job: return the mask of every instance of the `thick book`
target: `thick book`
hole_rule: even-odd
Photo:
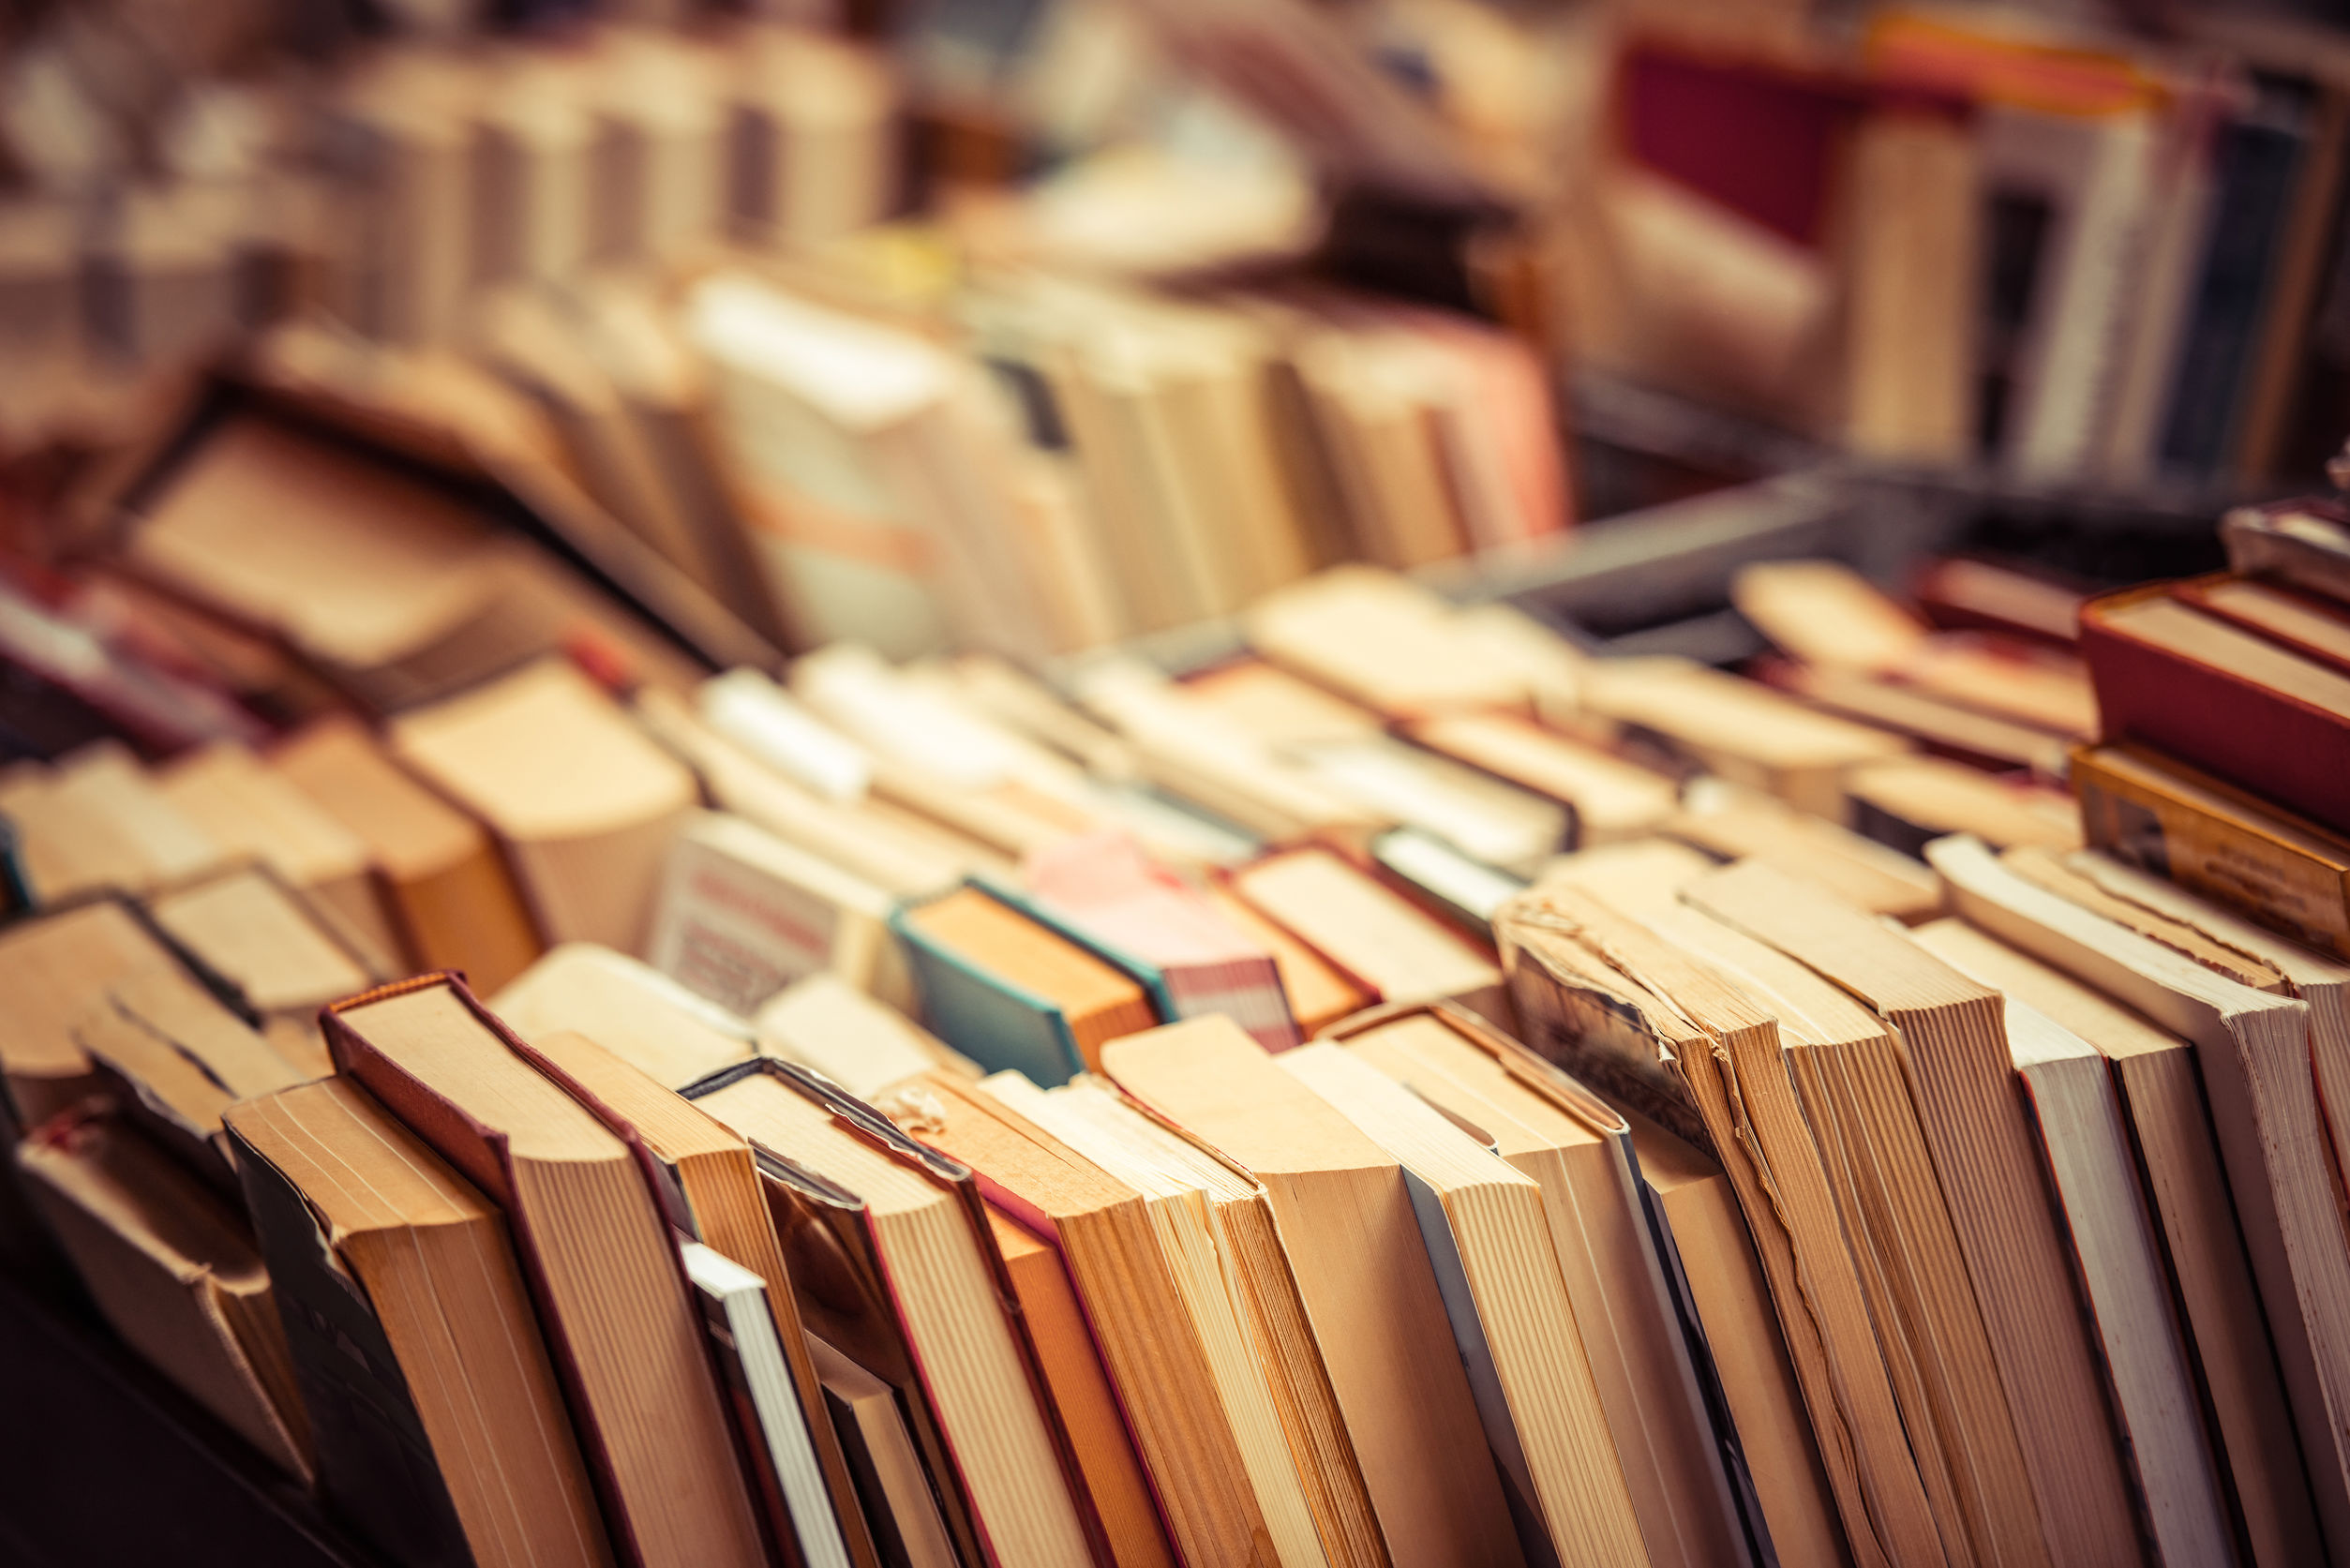
[[[2082,614],[2082,647],[2096,688],[2106,742],[2132,742],[2166,753],[2337,831],[2350,831],[2350,677],[2275,641],[2181,603],[2169,585],[2152,585],[2098,598]]]
[[[2350,957],[2350,841],[2174,759],[2133,746],[2101,746],[2074,752],[2071,774],[2088,845],[2165,878],[2310,945]]]
[[[501,1212],[350,1079],[334,1079],[244,1101],[228,1113],[228,1129],[315,1438],[321,1491],[399,1561],[500,1568],[549,1561],[606,1564],[613,1560],[592,1488]]]
[[[2229,980],[2169,948],[2031,884],[1998,863],[1979,843],[1952,839],[1933,847],[1933,862],[1952,888],[1953,907],[1965,919],[2134,1008],[2193,1043],[2236,1208],[2290,1398],[2320,1519],[2328,1534],[2350,1528],[2350,1445],[2328,1412],[2340,1408],[2350,1365],[2350,1261],[2343,1248],[2312,1056],[2311,1005]]]
[[[550,950],[491,996],[492,1010],[527,1039],[560,1029],[585,1033],[666,1087],[677,1090],[755,1054],[753,1030],[745,1021],[628,954],[590,943],[566,943]]]
[[[1122,968],[1019,907],[1019,896],[974,882],[939,899],[899,908],[892,926],[907,946],[928,1016],[947,1042],[991,1070],[1017,1070],[1041,1083],[1054,1084],[1098,1065],[1104,1041],[1153,1026],[1160,1013],[1148,991]]]
[[[1456,1009],[1438,1005],[1382,1009],[1350,1021],[1325,1036],[1445,1113],[1479,1128],[1505,1162],[1539,1186],[1546,1220],[1595,1388],[1654,1567],[1753,1561],[1742,1499],[1750,1489],[1735,1429],[1718,1430],[1711,1406],[1720,1396],[1701,1329],[1683,1323],[1680,1263],[1653,1225],[1628,1124],[1603,1100],[1524,1047]]]
[[[1541,1186],[1499,1157],[1480,1128],[1474,1135],[1360,1056],[1327,1039],[1285,1054],[1279,1065],[1396,1158],[1516,1525],[1530,1560],[1594,1563],[1656,1555],[1646,1546],[1546,1223]],[[1716,1562],[1742,1563],[1744,1555],[1735,1542]]]
[[[0,1038],[0,1074],[18,1133],[26,1132],[88,1096],[99,1085],[90,1058],[73,1037],[73,1024],[89,1003],[112,985],[141,976],[182,970],[180,959],[127,902],[100,899],[18,921],[0,933],[0,985],[10,997],[11,1024]]]
[[[808,1344],[825,1393],[828,1412],[839,1435],[881,1560],[891,1568],[960,1568],[958,1559],[895,1387],[812,1335]]]
[[[651,1157],[639,1139],[616,1132],[531,1064],[527,1048],[453,976],[436,973],[361,994],[326,1009],[325,1024],[337,1065],[504,1210],[622,1561],[651,1568],[665,1564],[761,1563],[766,1549],[658,1191]]]

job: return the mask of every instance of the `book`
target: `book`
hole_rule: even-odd
[[[1119,967],[974,883],[942,898],[899,909],[892,926],[907,944],[929,1018],[948,1043],[991,1070],[1016,1069],[1043,1084],[1062,1083],[1072,1073],[1098,1068],[1102,1042],[1153,1026],[1160,1015],[1149,992]]]
[[[1504,1161],[1537,1185],[1546,1225],[1613,1455],[1620,1465],[1652,1563],[1745,1561],[1750,1550],[1701,1382],[1639,1193],[1627,1124],[1604,1102],[1509,1039],[1440,1007],[1391,1010],[1361,1020],[1325,1037],[1455,1120],[1479,1129]]]
[[[1298,1035],[1309,1039],[1331,1023],[1372,1003],[1373,993],[1317,953],[1311,947],[1260,913],[1220,883],[1204,889],[1202,895],[1229,924],[1264,948],[1273,958]]]
[[[2077,813],[2066,795],[2023,779],[2002,779],[1945,758],[1916,756],[1865,764],[1849,770],[1845,784],[1856,830],[1913,857],[1931,840],[1954,832],[1969,832],[2001,847],[2023,844],[2073,849],[2081,844]]]
[[[328,1008],[325,1024],[337,1065],[504,1211],[619,1550],[644,1562],[763,1562],[761,1534],[669,1229],[632,1141],[616,1134],[531,1064],[511,1036],[457,978],[442,973],[363,994]]]
[[[314,1017],[320,1007],[392,978],[391,971],[372,967],[262,867],[247,867],[157,893],[146,902],[148,915],[162,933],[213,974],[228,981],[261,1020],[262,1028],[280,1053],[316,1078],[331,1070]]]
[[[30,893],[41,903],[55,904],[106,890],[140,896],[182,879],[219,869],[227,860],[227,850],[164,798],[119,742],[103,741],[83,747],[51,768],[19,767],[0,787],[0,809],[15,826],[22,869]]]
[[[2342,608],[2329,601],[2252,578],[2220,575],[2190,579],[2174,586],[2174,596],[2214,617],[2263,635],[2338,672],[2350,671],[2350,623]]]
[[[401,769],[360,725],[347,719],[326,719],[300,729],[267,754],[273,769],[365,844],[405,962],[420,968],[448,967],[463,971],[486,991],[502,986],[538,956],[542,945],[516,888],[488,832]]]
[[[16,1146],[12,1158],[28,1196],[64,1248],[102,1315],[127,1344],[281,1471],[307,1484],[313,1474],[310,1422],[295,1385],[286,1338],[274,1306],[271,1282],[246,1219],[233,1204],[119,1123],[88,1118],[53,1126]]]
[[[755,1053],[750,1024],[636,959],[593,944],[568,943],[550,950],[491,996],[491,1004],[500,1018],[528,1040],[562,1029],[588,1034],[666,1087],[681,1088],[750,1057]]]
[[[2002,1390],[2028,1475],[2043,1536],[2053,1555],[2122,1551],[2133,1528],[2132,1504],[2106,1408],[2096,1351],[2080,1322],[2077,1288],[2057,1226],[2028,1115],[2013,1091],[2012,1060],[1999,1022],[1998,993],[1961,977],[1902,937],[1814,888],[1766,867],[1742,866],[1713,874],[1684,889],[1684,898],[1789,955],[1851,993],[1897,1033],[1903,1061],[1915,1083],[1916,1125],[1925,1140],[1994,1360],[1995,1396]]]
[[[780,1064],[762,1060],[696,1084],[696,1102],[760,1147],[795,1162],[818,1179],[795,1183],[803,1200],[826,1191],[820,1234],[831,1240],[832,1277],[820,1295],[801,1282],[801,1308],[812,1333],[887,1377],[917,1417],[916,1440],[957,1550],[965,1560],[1073,1564],[1090,1562],[1094,1529],[1066,1462],[1066,1442],[1044,1392],[966,1168],[911,1142],[877,1113]],[[817,1239],[804,1224],[790,1227],[792,1256],[823,1257]]]
[[[2082,1270],[2093,1295],[2130,1288],[2141,1300],[2099,1308],[2118,1390],[2125,1418],[2156,1396],[2192,1406],[2208,1397],[2214,1421],[2218,1510],[2178,1455],[2165,1455],[2191,1423],[2144,1421],[2133,1436],[2142,1484],[2170,1553],[2198,1512],[2224,1518],[2230,1501],[2244,1519],[2255,1561],[2282,1561],[2315,1540],[2316,1518],[2298,1470],[2274,1470],[2275,1457],[2292,1445],[2290,1414],[2267,1336],[2256,1331],[2260,1311],[2185,1042],[1963,921],[1943,918],[1918,929],[1918,939],[1953,966],[2005,993],[2010,1014],[2068,1032],[2110,1064],[2113,1090],[2103,1090],[2097,1074],[2076,1070],[2075,1100],[2088,1114],[2037,1104],[2044,1136],[2085,1132],[2069,1170],[2051,1154],[2059,1191],[2097,1185],[2103,1202],[2126,1206],[2134,1187],[2133,1162],[2146,1171],[2144,1224],[2123,1212],[2096,1224],[2075,1211],[2071,1221],[2076,1246],[2127,1247],[2127,1253]],[[2187,1372],[2173,1387],[2149,1386],[2148,1361],[2175,1342]],[[2176,1289],[2184,1336],[2163,1331],[2164,1303]],[[2080,1155],[2110,1141],[2104,1175],[2085,1169]],[[2023,1071],[2038,1104],[2050,1086],[2028,1070]],[[2133,1280],[2117,1267],[2146,1252]],[[2106,1126],[2127,1130],[2119,1141],[2095,1135]],[[2172,1471],[2166,1489],[2155,1479],[2167,1457]],[[2131,1359],[2139,1361],[2138,1379],[2124,1382]],[[2111,1124],[2099,1100],[2113,1097]]]
[[[2141,748],[2103,745],[2074,752],[2072,783],[2081,803],[2084,835],[2089,846],[2157,874],[2313,946],[2350,955],[2350,842],[2199,771]]]
[[[1019,1102],[978,1088],[933,1083],[914,1117],[921,1139],[977,1172],[996,1206],[1025,1217],[1055,1248],[1086,1304],[1103,1363],[1122,1393],[1126,1421],[1079,1448],[1080,1460],[1106,1524],[1114,1515],[1152,1523],[1123,1475],[1098,1473],[1090,1446],[1114,1463],[1121,1446],[1147,1467],[1167,1532],[1145,1531],[1139,1545],[1111,1537],[1114,1557],[1175,1550],[1205,1561],[1265,1548],[1281,1563],[1315,1561],[1324,1550],[1270,1392],[1246,1333],[1236,1292],[1227,1284],[1204,1201],[1169,1184],[1139,1185],[1126,1172],[1093,1159],[1021,1113]]]
[[[850,1477],[831,1436],[791,1291],[790,1278],[750,1144],[622,1056],[577,1031],[555,1030],[537,1037],[535,1065],[617,1132],[625,1127],[643,1142],[690,1222],[691,1243],[683,1247],[688,1281],[703,1295],[705,1319],[717,1297],[722,1322],[712,1330],[724,1383],[732,1396],[746,1384],[756,1420],[739,1423],[750,1452],[766,1459],[751,1466],[772,1539],[796,1546],[801,1559],[812,1565],[872,1560],[855,1512]],[[732,1336],[732,1350],[716,1337]]]
[[[351,1080],[337,1078],[250,1098],[230,1111],[226,1124],[287,1337],[294,1379],[313,1419],[321,1491],[386,1549],[411,1559],[518,1564],[553,1558],[601,1564],[614,1558],[505,1224],[497,1208]],[[494,1470],[475,1457],[494,1452]]]
[[[117,1111],[156,1144],[225,1193],[235,1195],[237,1175],[224,1135],[224,1112],[235,1102],[296,1085],[313,1077],[290,1061],[197,981],[174,970],[157,969],[125,978],[100,990],[70,1024],[70,1033],[113,1095]]]
[[[1687,1292],[1693,1355],[1700,1345],[1714,1376],[1728,1429],[1734,1432],[1747,1489],[1762,1522],[1749,1539],[1764,1541],[1780,1562],[1831,1559],[1845,1550],[1817,1440],[1804,1415],[1803,1398],[1770,1299],[1768,1284],[1740,1213],[1732,1187],[1718,1163],[1651,1120],[1624,1112],[1641,1182],[1654,1196],[1652,1213],[1662,1210],[1665,1238]]]
[[[1231,1017],[1268,1050],[1285,1050],[1299,1038],[1274,956],[1231,922],[1202,894],[1145,858],[1131,840],[1119,833],[1077,839],[1032,857],[1023,871],[1026,887],[1040,903],[1100,942],[1148,965],[1173,1006],[1171,1020],[1220,1013]]]
[[[741,1016],[750,1017],[772,995],[816,971],[831,969],[904,1009],[913,1005],[912,983],[902,949],[887,924],[894,901],[885,890],[732,814],[696,812],[681,826],[666,858],[644,950],[653,966]]]
[[[2344,798],[2341,762],[2350,752],[2350,676],[2183,604],[2163,584],[2093,599],[2083,610],[2082,649],[2097,689],[2105,741],[2133,743],[2157,749],[2335,830],[2350,830],[2350,800]]]
[[[1416,743],[1567,805],[1573,814],[1572,845],[1579,848],[1639,837],[1654,830],[1674,810],[1677,795],[1672,781],[1512,713],[1459,712],[1433,716],[1407,723],[1400,732]]]
[[[157,784],[168,800],[230,853],[253,856],[303,898],[325,909],[360,946],[369,964],[385,971],[400,961],[401,938],[376,889],[374,866],[367,843],[248,747],[222,740],[176,757],[157,773]]]
[[[1526,885],[1525,879],[1474,859],[1451,843],[1407,826],[1382,833],[1369,844],[1369,857],[1380,878],[1414,903],[1453,925],[1479,944],[1491,944],[1491,918],[1507,900]]]
[[[1103,1053],[1103,1073],[1132,1098],[1251,1173],[1266,1191],[1304,1307],[1390,1555],[1414,1563],[1519,1561],[1522,1556],[1439,1292],[1397,1162],[1303,1085],[1280,1071],[1273,1058],[1227,1021],[1210,1018],[1168,1025],[1111,1043]]]
[[[2309,1004],[2247,988],[2005,871],[1981,844],[1955,838],[1934,846],[1933,861],[1950,886],[1955,912],[1974,925],[2121,1001],[2193,1042],[2236,1208],[2292,1407],[2322,1528],[2341,1514],[2344,1471],[2320,1416],[2339,1378],[2341,1316],[2324,1305],[2350,1286],[2350,1262],[2336,1240],[2323,1152],[2325,1138],[2313,1076]]]
[[[621,710],[570,663],[549,660],[433,706],[406,711],[389,726],[389,747],[397,757],[468,810],[499,839],[545,942],[594,941],[633,952],[639,947],[663,857],[696,797],[691,774],[631,724]]]
[[[1246,635],[1258,653],[1391,719],[1456,709],[1524,709],[1531,698],[1521,678],[1482,657],[1474,642],[1461,638],[1452,607],[1436,595],[1391,573],[1362,565],[1331,569],[1253,604],[1245,619]]]
[[[89,1058],[72,1037],[73,1024],[93,998],[125,979],[181,969],[179,958],[124,902],[101,899],[19,921],[0,933],[0,980],[11,997],[13,1024],[0,1038],[0,1062],[16,1136],[21,1136],[88,1096],[97,1085]]]
[[[1896,671],[1924,645],[1930,630],[1882,590],[1849,566],[1826,559],[1757,562],[1738,568],[1730,582],[1732,606],[1774,646],[1802,665],[1879,672]]]
[[[1105,1367],[1070,1270],[1055,1247],[989,1204],[992,1233],[1032,1333],[1046,1382],[1067,1427],[1115,1557],[1121,1562],[1175,1562],[1153,1489],[1128,1433],[1117,1393]]]
[[[1763,794],[1702,780],[1691,782],[1683,810],[1663,826],[1661,835],[1723,859],[1756,859],[1820,883],[1857,906],[1908,922],[1927,918],[1940,910],[1940,890],[1931,873],[1911,857],[1838,824],[1799,812]]]
[[[1092,1076],[1047,1092],[1013,1074],[993,1074],[981,1087],[1015,1116],[1142,1193],[1161,1249],[1192,1311],[1220,1381],[1235,1388],[1227,1407],[1252,1419],[1234,1421],[1250,1473],[1271,1511],[1287,1514],[1293,1494],[1300,1488],[1324,1556],[1341,1561],[1381,1561],[1385,1554],[1359,1463],[1332,1391],[1263,1187],[1208,1149],[1149,1115]],[[1229,1310],[1216,1299],[1201,1265],[1220,1258],[1228,1280]],[[1263,1418],[1272,1412],[1286,1439],[1286,1461],[1265,1440]],[[1260,1383],[1271,1406],[1257,1397]]]
[[[1309,847],[1276,853],[1232,874],[1228,885],[1239,898],[1306,942],[1384,1002],[1395,1003],[1452,999],[1507,1028],[1510,1021],[1501,971],[1464,936],[1455,933],[1329,850]]]
[[[883,1561],[894,1568],[955,1568],[959,1561],[891,1386],[811,1334],[808,1346],[825,1390],[828,1409],[852,1469]]]
[[[1909,751],[1909,742],[1890,733],[1811,709],[1761,685],[1686,662],[1662,658],[1610,660],[1594,667],[1584,680],[1583,703],[1594,718],[1609,725],[1636,754],[1645,747],[1672,761],[1774,796],[1804,812],[1836,822],[1843,814],[1842,776],[1853,767]]]
[[[1562,1561],[1614,1561],[1642,1553],[1641,1525],[1624,1476],[1580,1340],[1556,1332],[1575,1320],[1543,1215],[1542,1188],[1486,1145],[1363,1058],[1328,1040],[1283,1055],[1279,1066],[1344,1115],[1398,1160],[1495,1459],[1505,1481],[1521,1534],[1549,1546]]]
[[[1570,885],[1537,887],[1504,912],[1499,927],[1530,1045],[1586,1083],[1714,1153],[1729,1178],[1759,1257],[1814,1431],[1832,1420],[1849,1441],[1821,1442],[1819,1452],[1845,1536],[1856,1562],[1893,1563],[1941,1553],[1945,1538],[1965,1548],[1965,1525],[1951,1513],[1939,1480],[1930,1497],[1923,1468],[1934,1462],[1934,1448],[1913,1449],[1859,1258],[1847,1245],[1841,1201],[1788,1067],[1779,1021],[1731,976]]]
[[[819,972],[771,997],[752,1022],[758,1053],[813,1068],[857,1098],[873,1101],[895,1085],[936,1070],[974,1081],[981,1075],[977,1066],[894,1009],[833,974]]]
[[[2233,508],[2223,515],[2219,530],[2231,571],[2244,577],[2281,582],[2338,602],[2350,600],[2350,520],[2343,517],[2339,504],[2325,499],[2310,498],[2264,505]]]
[[[2024,769],[2051,779],[2062,777],[2065,742],[2061,738],[2036,727],[1969,709],[1922,688],[1861,671],[1817,665],[1774,665],[1758,673],[1767,681],[1833,713],[1911,737],[1925,750],[1994,772]]]

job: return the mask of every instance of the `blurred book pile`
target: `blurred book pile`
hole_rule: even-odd
[[[129,1387],[173,1455],[142,1510],[136,1478],[0,1462],[0,1518],[40,1549],[144,1561],[278,1517],[320,1563],[1030,1564],[2289,1565],[2350,1560],[2350,1242],[2339,1186],[2350,1129],[2350,511],[2304,485],[2350,425],[2334,350],[2350,59],[2322,32],[2203,15],[2156,38],[1969,11],[1800,14],[939,1],[899,14],[500,12],[407,1],[360,8],[20,7],[0,62],[0,1382],[60,1455],[112,1451],[66,1365]],[[2148,526],[2155,493],[2238,499],[2225,514]]]

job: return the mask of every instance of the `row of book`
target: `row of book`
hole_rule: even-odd
[[[2068,619],[2009,582],[1999,635],[1930,630],[1848,571],[1780,562],[1740,578],[1741,611],[1780,648],[1772,685],[1671,660],[1591,661],[1515,610],[1456,607],[1400,578],[1352,568],[1270,595],[1242,619],[1250,655],[1180,677],[1116,656],[1044,681],[984,656],[900,665],[841,645],[788,667],[607,689],[559,658],[248,748],[226,742],[144,769],[112,748],[13,770],[1,801],[29,915],[0,934],[0,963],[27,1007],[0,1040],[28,1192],[123,1335],[399,1556],[463,1538],[471,1553],[901,1561],[2313,1561],[2344,1493],[2326,1411],[2342,1376],[2333,1281],[2350,1257],[2328,1194],[2341,966],[2099,855],[1994,737],[2035,736],[2022,767],[2091,729]]]

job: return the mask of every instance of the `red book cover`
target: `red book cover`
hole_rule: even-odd
[[[2138,742],[2167,754],[2339,831],[2350,832],[2350,678],[2234,624],[2206,615],[2179,599],[2168,584],[2133,589],[2094,600],[2083,611],[2081,647],[2098,699],[2104,740]]]

